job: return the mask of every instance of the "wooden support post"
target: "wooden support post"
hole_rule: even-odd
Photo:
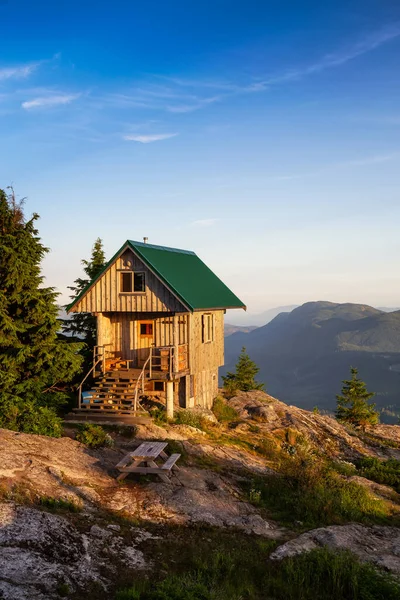
[[[185,408],[192,408],[190,405],[190,375],[186,375],[188,376],[185,376]]]
[[[168,418],[172,419],[174,415],[174,385],[173,381],[167,381],[166,386],[166,404],[167,418]]]

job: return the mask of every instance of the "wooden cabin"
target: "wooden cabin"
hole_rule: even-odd
[[[107,410],[113,413],[136,413],[141,396],[157,396],[166,400],[168,416],[172,416],[174,405],[185,408],[197,406],[210,408],[218,390],[218,368],[224,364],[224,315],[227,308],[245,308],[244,304],[197,256],[194,252],[128,240],[117,252],[98,276],[88,285],[68,308],[68,312],[92,313],[97,319],[97,345],[94,350],[93,366],[80,387],[78,412]],[[85,383],[93,378],[95,382],[90,392],[82,395]]]

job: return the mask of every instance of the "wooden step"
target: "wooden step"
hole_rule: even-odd
[[[100,411],[82,411],[76,409],[67,415],[64,420],[68,423],[81,423],[114,424],[112,425],[119,424],[124,425],[145,424],[151,422],[151,418],[149,414],[143,411],[132,411],[128,414],[115,411],[112,413],[107,412],[100,413]]]
[[[117,393],[122,392],[130,391],[134,393],[136,389],[136,386],[97,386],[96,384],[96,386],[91,389],[93,389],[102,392],[108,391]]]

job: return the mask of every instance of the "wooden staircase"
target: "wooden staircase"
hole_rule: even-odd
[[[117,422],[122,423],[149,422],[150,416],[140,404],[140,397],[145,396],[160,396],[160,392],[153,389],[152,381],[171,381],[177,372],[181,376],[188,373],[188,352],[187,343],[176,348],[173,346],[149,348],[149,355],[141,368],[133,368],[129,366],[133,361],[116,357],[104,346],[95,346],[93,357],[93,366],[85,376],[78,388],[78,407],[64,419],[73,422],[78,421]],[[84,387],[92,377],[95,382],[90,392],[83,392]]]
[[[75,421],[118,422],[125,424],[143,422],[148,422],[150,417],[140,404],[140,397],[147,394],[151,395],[150,382],[146,380],[144,371],[139,369],[120,368],[122,369],[108,371],[96,378],[91,390],[80,395],[79,407],[74,409],[65,419],[71,422]]]

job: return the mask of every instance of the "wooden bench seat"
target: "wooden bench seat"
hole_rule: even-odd
[[[181,454],[177,453],[178,454],[172,454],[162,466],[161,469],[164,470],[170,471],[174,466],[178,471],[179,469],[176,464],[177,460],[181,457]]]

